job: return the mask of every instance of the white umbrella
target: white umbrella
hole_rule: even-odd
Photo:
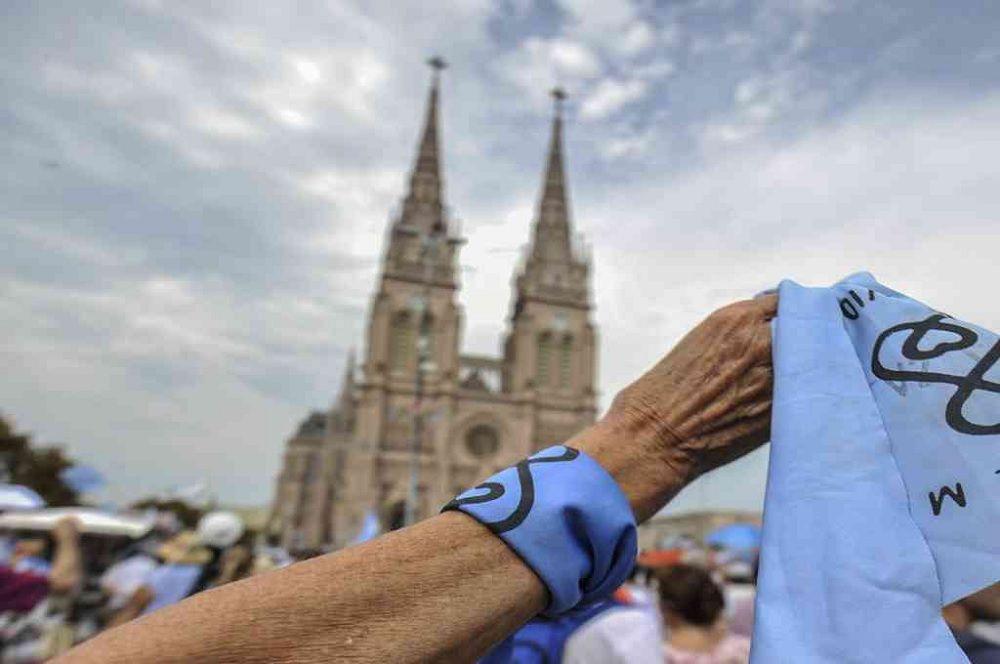
[[[114,514],[92,508],[74,507],[52,508],[35,511],[10,512],[0,516],[0,529],[45,531],[52,530],[57,522],[66,517],[76,518],[81,532],[85,533],[138,538],[149,532],[153,525],[153,520],[144,516],[138,516]]]
[[[23,485],[9,484],[0,484],[0,510],[29,510],[43,508],[46,504],[44,500],[37,492]]]

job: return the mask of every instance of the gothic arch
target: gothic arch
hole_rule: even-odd
[[[389,366],[392,371],[408,370],[413,364],[412,358],[415,350],[416,332],[412,314],[404,309],[394,313],[390,319],[389,348]]]
[[[537,346],[535,381],[538,387],[547,387],[551,384],[553,376],[552,368],[554,351],[554,341],[552,333],[548,331],[544,331],[538,335]]]
[[[558,361],[558,385],[561,389],[571,387],[573,372],[574,339],[571,334],[565,333],[560,342],[558,352],[559,356]]]

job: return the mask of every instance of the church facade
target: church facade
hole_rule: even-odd
[[[434,72],[416,158],[400,211],[388,228],[377,286],[370,303],[364,353],[359,363],[350,357],[339,395],[330,411],[311,413],[287,442],[268,527],[291,550],[339,548],[354,540],[378,518],[382,530],[431,516],[455,494],[538,449],[563,441],[595,419],[596,409],[597,338],[591,315],[590,262],[573,235],[563,156],[562,92],[554,90],[555,110],[535,220],[525,220],[526,251],[514,271],[512,304],[499,357],[462,354],[463,311],[459,302],[459,252],[464,240],[457,236],[446,207],[439,144],[440,65]]]

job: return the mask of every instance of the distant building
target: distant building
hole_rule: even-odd
[[[691,539],[702,545],[710,533],[722,527],[736,523],[749,523],[760,525],[762,521],[760,512],[728,510],[714,510],[710,511],[693,511],[672,515],[656,516],[639,526],[639,549],[645,551],[671,547],[673,543],[683,539]]]
[[[407,505],[414,445],[420,445],[415,519],[430,517],[456,493],[538,449],[562,441],[594,420],[596,409],[597,338],[591,318],[589,260],[573,237],[563,161],[561,91],[554,91],[555,106],[541,195],[523,258],[514,275],[513,295],[502,352],[498,358],[460,354],[463,313],[458,301],[458,253],[463,242],[445,204],[440,160],[438,120],[440,60],[436,62],[421,138],[401,210],[388,229],[377,288],[371,299],[363,359],[359,368],[351,357],[337,402],[330,411],[311,413],[288,441],[268,525],[293,550],[346,545],[360,533],[366,516],[374,509],[384,526],[400,525]]]

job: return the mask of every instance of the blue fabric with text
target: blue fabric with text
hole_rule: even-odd
[[[607,597],[624,581],[634,564],[637,551],[636,523],[627,499],[614,479],[595,460],[568,446],[558,445],[545,449],[509,468],[500,471],[483,483],[462,493],[442,509],[463,511],[479,521],[504,540],[539,576],[549,590],[550,601],[544,615],[558,616],[578,605]]]
[[[967,662],[940,616],[940,607],[1000,579],[1000,422],[1000,343],[996,334],[950,317],[878,283],[871,275],[861,272],[829,288],[806,288],[786,280],[779,288],[779,313],[773,324],[775,377],[772,436],[752,658],[754,662]]]

